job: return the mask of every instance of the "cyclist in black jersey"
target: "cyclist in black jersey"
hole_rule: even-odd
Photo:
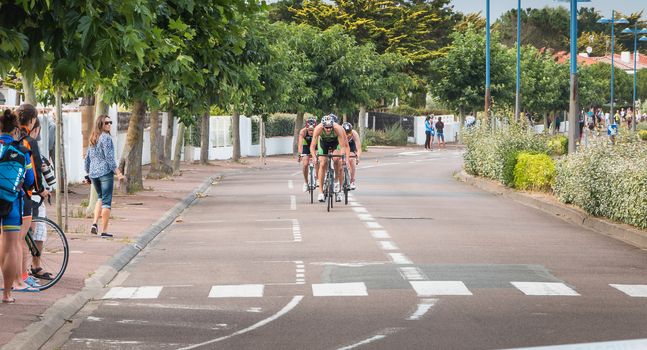
[[[348,162],[350,154],[343,128],[338,124],[333,121],[332,115],[323,116],[321,123],[314,129],[313,140],[310,146],[310,153],[314,158],[318,153],[320,162],[318,182],[319,180],[319,190],[318,201],[324,202],[323,185],[324,172],[327,168],[327,162],[328,158],[325,156],[330,151],[336,155],[344,154],[346,157],[344,161]],[[339,180],[341,179],[342,173],[341,158],[334,158],[337,181],[335,184],[336,201],[341,201],[341,197]]]
[[[315,127],[317,123],[316,118],[312,117],[306,121],[306,126],[300,130],[297,144],[301,146],[301,152],[298,160],[302,163],[302,168],[304,179],[303,191],[306,192],[308,191],[308,167],[310,159],[310,147],[312,140],[314,132]]]
[[[344,130],[348,144],[351,155],[356,157],[356,161],[349,161],[350,177],[350,187],[352,190],[356,189],[356,170],[359,163],[360,158],[361,154],[361,140],[359,134],[354,130],[351,123],[346,122],[341,126]]]

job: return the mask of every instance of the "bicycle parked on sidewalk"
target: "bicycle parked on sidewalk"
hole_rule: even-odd
[[[54,222],[46,217],[32,217],[32,225],[29,229],[25,238],[26,243],[32,256],[32,266],[29,273],[40,282],[37,288],[42,291],[50,288],[60,281],[67,267],[69,259],[69,246],[65,235],[62,229]]]

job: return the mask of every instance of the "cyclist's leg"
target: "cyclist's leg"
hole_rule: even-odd
[[[327,169],[327,158],[324,154],[324,149],[322,148],[321,141],[320,141],[318,145],[318,153],[317,151],[319,161],[318,178],[319,187],[319,191],[322,195],[323,193],[324,187],[323,180],[324,182],[325,173]]]
[[[309,156],[309,152],[310,152],[307,146],[303,146],[302,148],[301,157],[302,169],[304,180],[304,181],[307,185],[308,182],[308,174]]]
[[[26,196],[25,195],[23,205],[23,212],[22,223],[19,237],[20,241],[18,248],[19,260],[19,269],[16,273],[16,284],[19,288],[23,288],[27,286],[24,281],[28,270],[31,255],[28,247],[25,242],[25,238],[32,224],[33,206],[33,202],[30,197]]]
[[[343,170],[341,157],[336,157],[334,158],[336,182],[335,180],[335,182],[340,184],[340,187],[343,180]],[[335,149],[333,153],[335,155],[342,155],[341,150],[337,149]]]
[[[350,171],[350,182],[353,183],[355,182],[356,178],[356,166],[357,168],[356,162],[356,158],[351,158],[348,163],[349,163]],[[351,156],[356,156],[356,153],[351,153]]]

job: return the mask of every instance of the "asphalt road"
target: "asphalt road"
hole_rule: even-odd
[[[301,191],[302,179],[295,164],[227,176],[181,216],[181,220],[164,232],[106,287],[104,298],[92,302],[45,347],[69,349],[494,349],[589,343],[572,349],[647,349],[647,252],[568,223],[544,213],[455,181],[451,174],[461,168],[460,150],[429,151],[392,150],[386,157],[361,163],[357,187],[348,206],[338,202],[329,214],[323,204],[309,202],[309,197]]]

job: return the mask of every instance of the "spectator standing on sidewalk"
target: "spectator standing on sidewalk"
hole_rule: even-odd
[[[438,121],[435,124],[435,128],[439,147],[441,147],[441,140],[443,149],[445,147],[444,132],[444,124],[442,121],[441,117],[438,117]]]
[[[112,138],[110,133],[112,122],[109,116],[105,115],[100,115],[97,119],[95,127],[91,134],[88,148],[85,160],[85,169],[89,179],[97,192],[100,201],[97,201],[94,212],[94,218],[91,230],[91,234],[98,234],[98,222],[100,214],[102,219],[102,226],[101,237],[106,238],[114,237],[108,231],[108,225],[111,209],[114,180],[115,174],[120,181],[125,178],[119,170],[115,161],[115,153]]]
[[[433,128],[433,119],[431,116],[427,116],[425,120],[425,133],[426,137],[425,142],[425,149],[430,150],[432,150],[433,138],[434,129]]]

